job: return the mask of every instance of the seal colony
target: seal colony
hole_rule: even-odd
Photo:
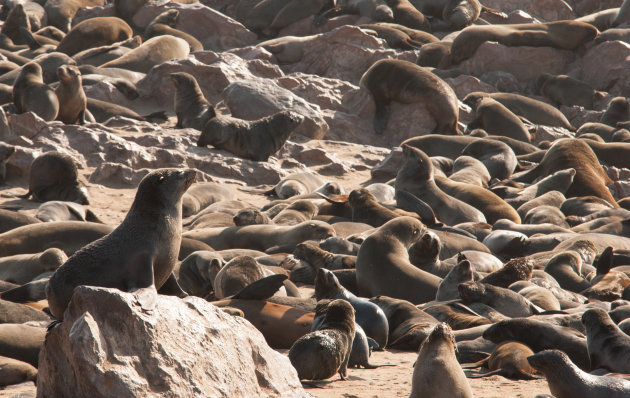
[[[629,396],[630,310],[630,121],[628,59],[630,0],[611,0],[596,6],[587,2],[502,2],[410,0],[302,0],[150,1],[52,0],[44,1],[2,1],[0,45],[0,296],[0,387],[37,380],[38,359],[49,321],[67,322],[78,285],[101,286],[133,293],[147,318],[159,311],[154,294],[199,297],[256,326],[270,347],[280,350],[310,393],[363,395],[368,384],[377,396],[446,397],[493,396],[491,376],[502,377],[500,396],[548,394],[563,398]]]

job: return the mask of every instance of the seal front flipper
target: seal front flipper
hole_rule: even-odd
[[[189,295],[183,291],[172,272],[165,283],[159,288],[158,293],[164,295],[175,296],[181,298],[187,297]]]
[[[397,190],[395,193],[395,197],[397,206],[404,210],[413,212],[419,215],[423,223],[428,226],[442,226],[443,224],[438,221],[432,208],[425,202],[409,192]]]
[[[245,287],[232,297],[232,299],[262,300],[264,300],[272,296],[282,287],[284,282],[288,277],[282,274],[275,274],[270,276],[260,279],[252,283]]]
[[[387,124],[388,118],[389,116],[390,106],[389,102],[384,101],[375,99],[375,114],[373,122],[373,126],[376,133],[377,134],[381,135],[385,129]]]

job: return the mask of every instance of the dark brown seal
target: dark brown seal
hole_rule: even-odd
[[[630,382],[622,378],[609,376],[600,376],[592,375],[578,368],[571,360],[568,355],[556,349],[539,352],[527,358],[530,365],[545,375],[551,392],[555,398],[573,398],[578,397],[601,398],[623,398],[630,396]]]
[[[259,161],[267,161],[268,157],[276,153],[284,144],[294,130],[301,124],[304,119],[302,115],[289,111],[283,111],[254,121],[249,121],[228,117],[215,117],[205,124],[197,144],[199,146],[211,145],[218,149],[223,149],[239,157]]]
[[[297,371],[299,379],[320,380],[332,377],[335,373],[339,373],[342,380],[347,378],[347,367],[355,333],[354,310],[348,302],[338,299],[327,304],[324,317],[317,331],[312,332],[302,337],[293,344],[288,355],[292,365]]]
[[[194,76],[185,72],[175,72],[170,75],[171,80],[176,88],[174,103],[175,112],[177,117],[177,128],[193,128],[198,130],[202,130],[207,122],[216,116],[214,108],[205,98]]]
[[[17,113],[33,112],[46,121],[54,120],[57,116],[59,109],[59,102],[54,90],[44,84],[42,73],[42,67],[33,61],[23,66],[13,85],[13,101],[17,109]]]
[[[531,137],[527,129],[521,120],[504,105],[490,97],[474,97],[466,96],[464,102],[475,110],[475,119],[467,125],[469,129],[481,128],[491,135],[505,136],[529,143],[531,141]]]
[[[360,85],[371,92],[375,102],[374,130],[377,134],[381,134],[385,129],[388,119],[390,102],[395,101],[407,104],[416,103],[421,103],[425,105],[428,111],[436,122],[435,132],[455,135],[460,134],[457,123],[459,114],[457,97],[452,88],[441,79],[427,69],[407,61],[391,59],[384,59],[376,62],[361,76]]]
[[[51,200],[71,201],[81,204],[89,204],[87,192],[78,174],[77,166],[74,160],[71,156],[54,151],[50,151],[43,154],[34,159],[31,165],[29,180],[29,191],[21,197],[29,198],[31,195],[34,200],[44,202]]]
[[[575,105],[584,107],[587,109],[594,109],[596,101],[603,98],[606,94],[596,90],[591,86],[584,82],[566,75],[553,75],[545,72],[536,79],[536,85],[541,94],[547,97],[557,105],[565,105],[570,106]]]
[[[618,122],[625,122],[630,121],[630,105],[628,101],[625,97],[614,97],[610,102],[606,110],[602,116],[599,122],[613,127],[617,127]]]
[[[477,376],[467,376],[472,378],[481,377],[485,377],[498,374],[511,379],[526,380],[538,379],[540,373],[529,364],[527,358],[535,353],[527,346],[521,343],[508,341],[500,344],[496,347],[488,358],[483,360],[476,364],[476,366],[483,366],[488,368],[489,372],[480,374]]]
[[[87,103],[87,98],[83,89],[81,74],[79,70],[76,66],[69,65],[65,65],[57,68],[57,74],[60,84],[55,91],[59,101],[59,111],[56,119],[68,124],[85,124],[85,114]]]
[[[75,286],[84,285],[111,287],[126,291],[130,291],[155,285],[158,290],[171,276],[179,250],[181,239],[181,229],[182,195],[194,181],[196,174],[195,170],[158,169],[146,175],[140,183],[133,203],[127,215],[119,227],[104,237],[86,246],[77,252],[51,276],[47,290],[47,295],[51,313],[60,321],[72,295]]]
[[[627,358],[630,352],[630,337],[622,331],[619,328],[612,320],[607,312],[601,309],[588,309],[582,316],[582,322],[586,329],[587,345],[592,368],[605,368],[614,373],[630,373],[630,363]]]
[[[15,146],[0,142],[0,184],[4,183],[7,177],[6,167],[8,159],[14,154],[16,150]]]

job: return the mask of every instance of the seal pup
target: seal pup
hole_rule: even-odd
[[[176,88],[174,100],[174,106],[177,119],[176,128],[193,128],[201,131],[209,120],[216,116],[213,106],[207,101],[200,88],[194,76],[185,72],[176,72],[169,75]]]
[[[420,269],[411,264],[409,260],[408,248],[423,236],[426,228],[419,220],[409,217],[400,217],[388,222],[367,237],[361,246],[357,255],[356,267],[358,288],[362,296],[372,297],[378,295],[384,295],[407,300],[415,304],[419,304],[435,299],[437,291],[441,278]]]
[[[51,312],[54,317],[61,320],[72,295],[74,288],[79,285],[111,287],[126,291],[132,291],[154,285],[158,289],[164,285],[171,275],[178,255],[181,239],[181,228],[182,196],[195,180],[196,174],[195,170],[158,169],[145,176],[140,183],[133,203],[127,215],[119,227],[104,237],[84,247],[69,258],[55,273],[51,278],[46,291]]]
[[[336,276],[329,270],[320,267],[317,272],[315,279],[315,296],[318,301],[324,299],[342,299],[348,301],[353,307],[355,311],[355,320],[363,329],[367,336],[375,340],[381,348],[384,348],[387,344],[389,326],[385,315],[381,308],[365,299],[356,296],[342,286]]]
[[[23,66],[13,85],[13,101],[19,114],[31,111],[46,121],[51,121],[56,119],[59,109],[59,101],[53,89],[44,84],[42,73],[42,67],[33,61]]]
[[[454,135],[462,135],[458,128],[458,120],[459,114],[457,97],[452,88],[436,75],[424,68],[408,61],[392,59],[384,59],[376,62],[363,74],[360,80],[360,86],[370,90],[375,103],[375,114],[373,124],[376,134],[382,134],[386,127],[389,115],[390,101],[397,101],[405,104],[418,103],[424,104],[436,123],[435,132]]]
[[[239,157],[259,161],[267,161],[269,156],[273,155],[281,148],[292,133],[303,122],[304,117],[297,113],[289,111],[282,111],[257,120],[250,121],[229,117],[216,117],[208,121],[204,126],[197,142],[198,146],[211,145],[218,149],[226,150]]]
[[[589,374],[577,367],[565,353],[556,349],[539,352],[527,358],[530,365],[544,374],[547,380],[550,391],[555,398],[573,398],[578,397],[601,398],[621,398],[630,396],[630,382],[622,378],[607,376],[598,376]]]
[[[472,390],[461,367],[458,362],[455,353],[455,339],[450,327],[445,323],[437,324],[421,347],[414,368],[410,398],[432,398],[436,397],[463,398],[473,398]]]
[[[30,167],[29,184],[29,191],[20,197],[24,198],[28,198],[32,196],[35,201],[45,202],[51,200],[55,200],[70,201],[85,205],[89,204],[87,193],[82,181],[78,174],[77,166],[73,158],[69,155],[54,151],[50,151],[44,153],[33,160]]]
[[[444,193],[436,184],[434,180],[434,167],[429,157],[423,151],[403,143],[403,153],[405,157],[405,162],[398,172],[396,178],[395,187],[396,191],[406,191],[414,195],[428,204],[433,210],[437,218],[448,225],[453,225],[465,222],[487,222],[482,212],[470,205]]]
[[[55,92],[59,102],[59,110],[56,120],[59,120],[66,124],[85,124],[85,114],[87,103],[87,98],[83,89],[81,73],[77,67],[72,65],[65,65],[57,68],[57,75],[60,83]]]
[[[630,362],[628,358],[630,347],[630,337],[622,331],[619,328],[612,320],[607,312],[601,309],[588,309],[582,316],[582,322],[586,329],[587,345],[592,368],[605,368],[614,373],[630,373]]]
[[[292,345],[288,355],[292,365],[297,371],[299,379],[320,380],[332,377],[335,373],[339,373],[341,380],[346,380],[347,374],[347,368],[355,333],[354,309],[347,301],[338,299],[332,301],[328,304],[322,321],[318,330],[302,337]]]

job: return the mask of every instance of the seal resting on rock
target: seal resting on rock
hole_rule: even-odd
[[[170,74],[171,80],[175,86],[176,90],[174,102],[175,112],[177,116],[176,128],[193,128],[198,130],[202,130],[207,122],[216,116],[214,108],[205,98],[194,76],[185,72],[176,72]]]
[[[323,319],[318,330],[305,335],[295,342],[291,348],[288,355],[292,365],[297,371],[299,379],[320,380],[331,378],[337,371],[343,381],[347,376],[347,367],[352,347],[355,331],[354,310],[350,304],[344,300],[338,299],[331,301],[328,305]]]
[[[195,180],[196,174],[195,170],[158,169],[145,176],[140,183],[133,203],[123,222],[111,233],[79,250],[62,265],[51,278],[46,290],[50,310],[54,317],[60,320],[72,296],[74,288],[79,285],[88,285],[115,288],[126,291],[131,291],[155,285],[158,290],[169,279],[175,266],[180,246],[181,237],[182,195]]]
[[[457,96],[451,87],[445,82],[427,69],[408,61],[392,59],[384,59],[376,62],[362,75],[360,82],[360,86],[370,90],[375,102],[375,115],[373,124],[376,134],[382,134],[387,124],[389,113],[390,101],[397,101],[405,104],[420,103],[425,105],[428,111],[436,122],[435,132],[456,135],[462,135],[458,130],[458,117],[459,113]]]
[[[215,117],[205,124],[197,144],[199,146],[211,145],[218,149],[223,149],[239,157],[259,161],[267,161],[268,157],[276,153],[284,144],[293,131],[301,124],[304,119],[302,115],[289,111],[282,111],[273,115],[253,121],[249,121],[228,117]]]

